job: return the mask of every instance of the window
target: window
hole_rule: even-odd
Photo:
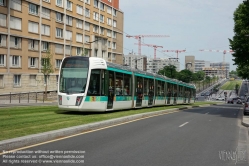
[[[117,12],[114,8],[113,11],[113,16],[117,16]]]
[[[107,18],[107,23],[108,25],[112,25],[112,22],[110,18]]]
[[[72,11],[72,2],[67,0],[67,10],[68,10]]]
[[[21,8],[22,4],[21,0],[10,0],[10,8],[16,10],[21,11]]]
[[[116,26],[117,22],[118,21],[113,20],[113,27],[116,27],[117,25]]]
[[[42,0],[45,2],[50,2],[50,0]]]
[[[6,35],[4,35],[0,34],[0,46],[1,46],[5,47],[6,45]]]
[[[31,68],[38,68],[38,57],[29,57],[28,59],[29,63],[28,61],[28,67]]]
[[[14,86],[21,86],[21,75],[14,75],[14,80],[13,78],[14,83],[13,81]]]
[[[92,96],[99,96],[100,94],[100,89],[101,83],[100,85],[101,74],[101,70],[99,69],[93,69],[91,72],[91,74],[89,86],[88,90],[87,95]]]
[[[112,49],[116,49],[116,42],[113,42],[113,46]]]
[[[90,36],[86,35],[85,34],[84,41],[86,43],[90,41]]]
[[[40,43],[36,40],[29,39],[29,44],[28,49],[33,50],[38,50],[38,43]]]
[[[105,7],[104,3],[101,2],[100,5],[100,9],[104,11],[105,10],[104,6]]]
[[[47,42],[43,41],[42,44],[42,51],[47,51],[49,48],[49,42]]]
[[[90,24],[87,22],[85,22],[85,30],[91,31],[90,30]]]
[[[66,31],[66,37],[64,37],[68,40],[72,40],[72,31]]]
[[[93,32],[98,33],[98,28],[99,30],[98,26],[94,25],[93,26]]]
[[[72,27],[72,22],[73,18],[72,17],[67,15],[66,18],[66,23],[67,25],[71,25]]]
[[[101,13],[100,16],[100,22],[104,23],[104,17]]]
[[[108,2],[111,2],[111,0],[108,0]]]
[[[20,56],[12,55],[10,57],[11,63],[11,67],[21,67],[21,57]]]
[[[108,41],[108,48],[111,48],[111,43],[112,42]]]
[[[76,50],[76,55],[81,55],[82,53],[82,48],[81,47],[77,47]]]
[[[99,1],[98,0],[94,0],[94,7],[97,7],[98,8]]]
[[[41,58],[41,65],[42,67],[47,66],[50,64],[50,59],[48,58]]]
[[[0,6],[6,6],[6,0],[0,0]]]
[[[56,5],[60,7],[63,7],[63,0],[56,0]]]
[[[90,18],[90,10],[86,8],[85,9],[85,16]]]
[[[56,59],[56,68],[60,68],[60,67],[62,60],[60,59]]]
[[[70,55],[71,55],[71,48],[68,44],[65,48],[65,54]]]
[[[49,9],[42,7],[42,16],[43,18],[50,19],[50,9]]]
[[[1,14],[0,12],[0,26],[2,26],[6,27],[6,15],[5,14]]]
[[[78,34],[77,32],[76,37],[76,41],[78,42],[82,42],[83,40],[83,35],[82,34]]]
[[[0,87],[4,87],[4,75],[0,75]],[[1,1],[0,0],[0,2],[1,2]]]
[[[63,22],[63,14],[58,12],[56,12],[56,21]]]
[[[95,49],[94,52],[94,56],[97,57],[98,57],[98,49]]]
[[[95,12],[93,14],[93,19],[98,21],[99,14]]]
[[[30,3],[29,4],[29,13],[32,14],[38,15],[38,5],[37,5]]]
[[[36,33],[38,33],[38,26],[39,24],[38,23],[29,21],[28,24],[28,28],[29,32]]]
[[[48,25],[42,24],[41,29],[41,33],[42,35],[46,35],[49,36],[50,34],[50,26]]]
[[[112,31],[111,30],[107,30],[107,36],[110,37],[111,37],[111,33]]]
[[[107,13],[112,14],[112,8],[108,6],[107,7]]]
[[[83,7],[79,5],[77,5],[76,9],[78,14],[83,15]]]
[[[100,34],[104,35],[104,28],[102,27],[100,27]]]
[[[123,74],[121,73],[116,72],[115,89],[116,87],[115,92],[115,93],[118,97],[119,96],[123,95],[124,88],[123,90],[124,86],[124,81]]]
[[[36,86],[37,85],[36,76],[37,75],[30,75],[30,85],[32,86]]]
[[[116,38],[116,32],[113,32],[113,38]]]
[[[50,76],[48,75],[44,75],[44,84],[48,84],[49,86],[49,80]]]
[[[17,37],[15,37],[11,36],[10,39],[10,47],[15,48],[21,48],[21,38]]]
[[[63,29],[57,28],[56,29],[56,37],[61,38],[63,38]]]
[[[85,3],[90,4],[90,0],[85,0]]]
[[[63,54],[63,49],[64,49],[63,45],[59,44],[55,44],[55,53],[62,54]]]
[[[78,19],[77,18],[76,27],[82,29],[83,29],[83,21]]]
[[[11,16],[10,19],[10,28],[21,30],[22,28],[21,29],[22,24],[22,20],[20,18],[14,17]]]
[[[2,67],[6,66],[6,55],[0,54],[0,67]]]

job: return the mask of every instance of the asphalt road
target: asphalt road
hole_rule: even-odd
[[[12,154],[15,158],[9,159],[10,155],[0,156],[1,165],[15,165],[10,163],[18,160],[20,165],[47,165],[51,166],[51,164],[20,164],[20,160],[28,162],[31,160],[41,162],[85,162],[76,164],[64,164],[60,163],[54,165],[79,165],[102,166],[136,166],[140,165],[145,166],[163,166],[167,165],[174,166],[220,166],[235,165],[248,166],[248,150],[247,143],[249,146],[248,135],[248,129],[240,125],[241,112],[240,105],[231,105],[226,104],[202,108],[196,108],[149,118],[128,123],[99,130],[41,145],[25,149],[19,150],[17,154]],[[72,158],[73,156],[80,155],[78,159]],[[59,155],[60,159],[51,158]],[[30,151],[30,156],[25,156],[29,153],[22,153]],[[63,156],[68,158],[63,160]],[[6,164],[4,162],[10,162]]]

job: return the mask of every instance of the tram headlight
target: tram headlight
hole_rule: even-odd
[[[81,104],[83,97],[84,96],[77,96],[76,100],[76,104],[74,105],[79,106]]]
[[[59,102],[58,100],[60,106],[61,104],[62,106],[62,96],[60,95],[58,95],[58,98]]]

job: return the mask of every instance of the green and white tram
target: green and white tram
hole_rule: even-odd
[[[159,75],[146,72],[107,62],[103,58],[89,57],[74,56],[64,58],[60,68],[58,91],[58,105],[59,109],[88,112],[100,112],[127,109],[168,105],[185,104],[193,103],[195,94],[195,86],[175,80]]]

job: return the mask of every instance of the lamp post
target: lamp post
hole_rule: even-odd
[[[83,56],[85,56],[85,51],[84,44],[86,43],[83,42],[82,55]],[[98,40],[95,40],[91,42],[85,42],[90,44],[97,41],[100,39],[96,39]]]

